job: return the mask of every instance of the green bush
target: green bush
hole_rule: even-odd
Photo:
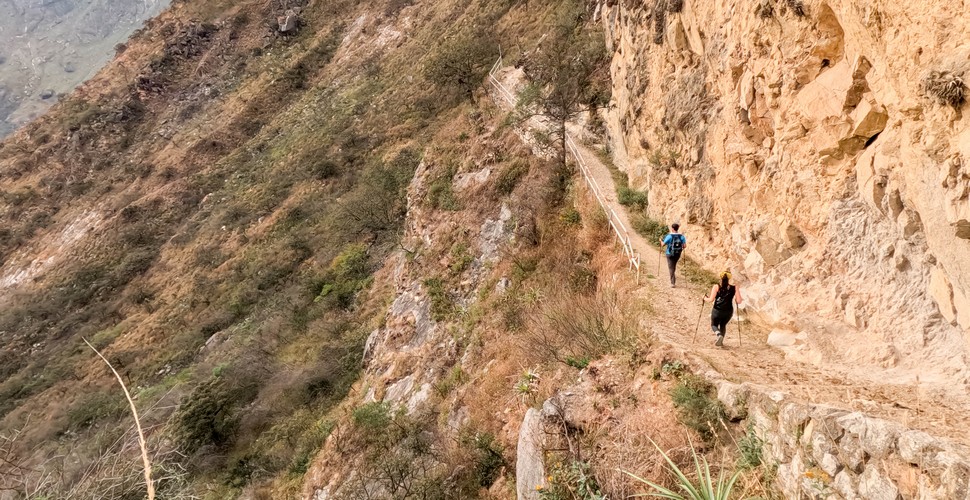
[[[429,278],[423,282],[431,302],[431,317],[436,321],[445,321],[451,318],[457,311],[456,305],[445,289],[445,284],[440,278]]]
[[[323,283],[314,302],[322,302],[331,308],[347,309],[352,305],[358,292],[368,287],[371,281],[368,255],[364,246],[360,244],[352,244],[345,247],[332,261],[322,279]]]
[[[367,403],[355,409],[352,416],[355,426],[365,431],[383,432],[391,422],[393,416],[389,404],[384,402]]]
[[[175,436],[184,451],[192,453],[207,445],[224,446],[232,443],[239,421],[238,408],[245,406],[256,396],[258,389],[256,384],[229,376],[221,376],[212,379],[198,386],[182,403],[175,415]]]
[[[586,368],[590,364],[591,360],[589,356],[581,356],[579,357],[567,356],[565,360],[565,364],[567,365],[581,370]]]
[[[432,208],[440,210],[455,211],[460,209],[460,205],[455,195],[452,184],[453,173],[434,178],[428,186],[427,201]]]
[[[421,159],[421,155],[410,149],[404,149],[396,155],[393,160],[367,168],[352,191],[341,198],[334,223],[348,238],[356,239],[362,236],[381,236],[396,235],[398,229],[403,222],[406,214],[406,190]]]
[[[747,470],[759,467],[763,462],[762,457],[762,453],[764,442],[755,432],[752,424],[749,423],[745,435],[738,442],[739,457],[737,463],[737,467],[742,470]]]
[[[550,471],[547,485],[539,490],[539,499],[544,500],[606,500],[607,496],[602,492],[592,472],[589,464],[585,462],[573,461],[571,463],[555,465]]]
[[[464,242],[461,242],[454,245],[451,250],[452,261],[449,267],[450,270],[453,275],[459,275],[474,261],[474,257],[470,254],[468,244]]]
[[[466,433],[460,443],[471,450],[475,485],[484,488],[490,487],[500,475],[502,469],[506,464],[500,445],[491,433]]]
[[[564,223],[568,225],[579,225],[581,222],[581,215],[578,210],[572,207],[566,207],[561,211],[560,216],[560,220]]]
[[[670,391],[673,403],[678,410],[681,423],[694,430],[709,443],[717,436],[717,430],[725,415],[724,407],[716,397],[716,389],[711,383],[694,374],[685,374]]]
[[[631,224],[637,232],[647,239],[648,242],[654,245],[658,245],[660,240],[668,233],[668,227],[662,223],[651,218],[645,214],[634,214],[631,219]]]
[[[684,259],[683,272],[685,279],[692,283],[709,287],[718,282],[717,276],[713,273],[703,268],[699,264],[688,258],[689,259]]]
[[[627,186],[620,186],[617,190],[617,196],[618,202],[622,205],[631,207],[641,211],[646,208],[648,203],[648,198],[645,192],[633,189]]]

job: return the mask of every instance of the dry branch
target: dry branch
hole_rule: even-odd
[[[88,347],[92,349],[104,362],[109,368],[115,376],[120,385],[129,404],[130,410],[134,418],[138,434],[138,440],[144,467],[144,475],[146,484],[148,500],[154,500],[155,496],[154,484],[151,475],[151,462],[149,458],[144,434],[135,404],[122,378],[107,359],[90,343],[86,339],[82,339]]]

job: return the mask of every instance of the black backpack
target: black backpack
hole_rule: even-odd
[[[679,257],[683,250],[685,241],[685,237],[680,234],[675,234],[671,233],[671,240],[668,246],[669,255],[675,257]]]
[[[714,300],[713,308],[719,310],[730,310],[732,307],[731,303],[735,295],[735,286],[729,285],[725,288],[719,287]]]

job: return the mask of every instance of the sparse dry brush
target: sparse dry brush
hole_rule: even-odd
[[[525,334],[524,340],[528,348],[541,359],[573,364],[583,360],[595,359],[603,354],[615,352],[629,352],[636,348],[639,337],[637,320],[631,312],[631,304],[615,290],[605,289],[597,292],[595,296],[564,294],[550,297],[545,302]]]
[[[950,106],[956,109],[960,108],[965,101],[967,89],[961,74],[957,74],[950,71],[933,71],[925,77],[922,84],[924,94],[934,100],[941,105]]]

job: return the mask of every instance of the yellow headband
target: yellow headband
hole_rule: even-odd
[[[731,273],[727,271],[725,271],[721,273],[720,278],[722,279],[726,277],[729,281],[731,278]]]

